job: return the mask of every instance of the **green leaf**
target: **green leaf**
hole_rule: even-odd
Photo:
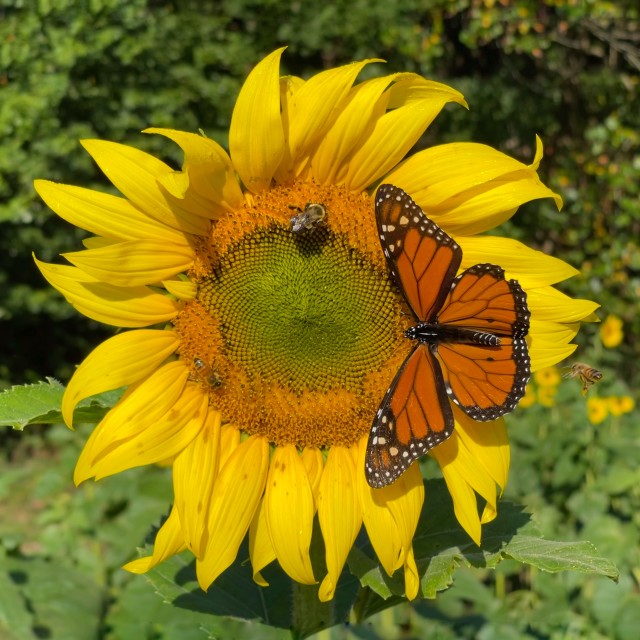
[[[35,384],[11,387],[0,394],[0,426],[9,426],[21,431],[26,426],[32,424],[53,424],[62,422],[61,405],[65,387],[52,378],[47,378],[46,382],[42,381]],[[121,394],[121,389],[97,395],[80,403],[74,414],[74,420],[76,424],[86,422],[97,423],[117,401]]]
[[[60,415],[60,409],[64,387],[54,379],[49,378],[46,382],[40,382],[36,384],[21,386],[15,386],[0,394],[0,426],[11,426],[15,429],[21,430],[27,425],[33,423],[49,423],[54,415]]]
[[[235,563],[216,580],[206,593],[201,591],[196,581],[194,564],[189,553],[174,557],[150,571],[147,576],[159,593],[176,607],[200,614],[198,621],[212,636],[225,631],[238,638],[250,638],[266,633],[263,624],[276,629],[290,629],[298,639],[348,620],[350,611],[354,611],[358,620],[362,620],[403,600],[404,588],[404,572],[398,571],[390,578],[381,568],[365,535],[362,531],[348,557],[348,568],[342,572],[334,600],[328,604],[317,601],[318,585],[306,586],[293,583],[274,562],[262,574],[270,585],[263,589],[253,582],[246,546],[242,548]],[[505,501],[500,503],[499,514],[495,521],[484,527],[482,547],[476,546],[457,523],[448,491],[443,480],[427,481],[425,506],[414,540],[414,551],[421,579],[421,596],[431,598],[452,585],[455,571],[460,567],[492,569],[505,559],[531,565],[547,572],[576,571],[617,579],[618,572],[612,563],[598,555],[593,546],[586,542],[557,542],[544,540],[521,507]],[[322,578],[325,572],[317,570],[314,562],[315,577]],[[280,638],[277,634],[258,637]]]
[[[588,574],[604,576],[616,581],[620,575],[614,564],[609,560],[598,555],[596,548],[590,542],[570,542],[552,541],[530,536],[515,536],[502,550],[503,555],[514,559],[520,562],[534,566],[542,570],[554,573],[562,571],[575,571]]]
[[[301,585],[292,582],[278,567],[272,567],[262,573],[271,586],[263,589],[253,582],[250,565],[246,562],[237,561],[204,593],[198,585],[195,573],[195,563],[189,554],[183,553],[168,560],[150,571],[147,576],[159,594],[178,609],[176,616],[188,615],[213,637],[233,637],[239,640],[259,637],[268,640],[277,640],[291,637],[289,629],[293,629],[297,636],[303,638],[321,629],[337,623],[333,613],[335,606],[331,604],[322,604],[317,601],[317,587]],[[310,596],[315,596],[317,605],[305,611],[301,611],[300,603],[310,603]],[[240,550],[239,558],[246,560],[246,548]],[[356,592],[357,586],[352,577],[352,589]]]
[[[2,557],[0,561],[0,588],[2,592],[0,599],[0,634],[2,638],[21,640],[25,638],[47,638],[63,640],[91,640],[97,637],[100,626],[101,612],[107,594],[86,575],[70,565],[63,566],[38,558],[20,558]]]

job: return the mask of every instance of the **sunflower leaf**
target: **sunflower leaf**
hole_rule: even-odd
[[[25,426],[33,424],[52,424],[62,422],[61,405],[65,387],[52,377],[34,384],[11,387],[0,394],[0,426],[9,426],[17,430],[23,430]],[[97,395],[80,403],[74,415],[76,423],[86,422],[93,423],[98,422],[115,403],[121,394],[121,389]]]
[[[421,579],[421,595],[426,598],[435,598],[437,593],[451,587],[455,572],[459,567],[494,568],[504,559],[512,559],[548,572],[575,571],[617,579],[618,571],[612,562],[598,555],[594,546],[587,542],[562,542],[545,540],[523,508],[506,501],[500,501],[498,518],[483,527],[483,539],[481,548],[475,545],[457,522],[450,496],[443,480],[429,480],[425,491],[429,497],[428,508],[424,510],[414,538],[414,552]],[[378,564],[368,542],[359,542],[349,555],[349,568],[360,580],[362,585],[370,588],[380,597],[395,603],[393,596],[403,596],[404,584],[400,570],[390,579]],[[368,607],[359,609],[359,617],[363,619],[383,608],[376,601],[373,610]]]
[[[259,637],[268,640],[298,638],[305,638],[321,630],[346,621],[359,591],[358,581],[346,572],[342,576],[334,598],[330,603],[323,603],[318,600],[318,585],[302,585],[294,582],[277,566],[271,565],[261,572],[270,586],[262,588],[253,582],[251,568],[248,562],[240,559],[248,557],[246,545],[240,551],[237,561],[223,573],[205,593],[198,585],[195,573],[195,566],[187,552],[173,557],[147,572],[146,576],[163,599],[178,609],[186,610],[191,614],[196,613],[198,623],[213,637],[232,637],[241,640]],[[151,554],[151,547],[144,551]]]

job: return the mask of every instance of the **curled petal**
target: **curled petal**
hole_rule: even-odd
[[[67,425],[72,425],[74,407],[82,400],[96,394],[130,385],[148,377],[178,348],[179,340],[173,331],[147,330],[142,329],[118,334],[100,344],[83,362],[75,371],[66,389],[62,403],[62,414]]]
[[[157,533],[152,556],[143,557],[130,562],[124,565],[123,569],[136,574],[141,574],[145,573],[158,564],[185,549],[180,522],[176,508],[174,506],[169,516]]]
[[[193,281],[187,280],[170,280],[166,281],[163,281],[162,284],[168,292],[175,296],[179,300],[192,300],[196,298],[197,292],[197,286]]]
[[[349,167],[345,180],[347,187],[353,191],[363,190],[393,168],[410,150],[447,102],[452,101],[464,104],[464,99],[460,93],[439,83],[426,81],[418,76],[408,76],[399,80],[388,90],[391,109],[379,118],[370,134],[364,139],[350,160]],[[401,185],[389,179],[392,184]]]
[[[281,567],[290,577],[302,584],[312,584],[316,582],[313,573],[309,551],[313,526],[314,508],[314,501],[310,483],[305,467],[294,445],[284,445],[276,448],[270,467],[264,499],[266,521],[272,544]]]
[[[235,560],[239,548],[257,509],[264,490],[269,462],[269,447],[267,441],[256,436],[252,436],[240,444],[227,459],[216,480],[211,499],[209,525],[209,540],[203,558],[196,561],[196,570],[198,581],[202,589],[206,590],[215,579]]]
[[[280,111],[279,63],[284,47],[265,57],[252,71],[247,78],[239,94],[232,116],[229,138],[229,146],[234,165],[247,189],[255,194],[267,189],[284,154],[285,146],[284,132]]]
[[[335,445],[330,449],[319,489],[318,508],[319,521],[325,543],[327,574],[320,585],[319,598],[323,603],[330,600],[334,594],[337,582],[349,552],[362,525],[362,514],[357,491],[357,477],[353,455],[349,449]]]
[[[159,180],[163,177],[173,173],[173,169],[153,156],[129,146],[102,140],[83,140],[82,144],[118,190],[130,200],[132,204],[153,218],[169,227],[189,234],[204,235],[209,227],[209,221],[191,212],[178,200],[161,187]]]
[[[172,246],[163,241],[146,239],[125,241],[83,251],[61,254],[71,263],[97,279],[117,286],[132,287],[157,283],[189,269],[193,262],[194,257],[193,250],[187,246]]]
[[[85,446],[77,463],[74,478],[76,485],[92,476],[98,479],[133,467],[160,462],[179,453],[196,437],[203,425],[207,410],[208,398],[196,385],[185,385],[188,371],[181,361],[175,361],[164,366],[124,396],[96,427]],[[163,393],[158,395],[158,389],[162,389]]]
[[[185,154],[185,158],[181,174],[187,178],[181,191],[171,193],[177,197],[191,200],[190,209],[204,217],[216,219],[241,206],[245,200],[230,158],[223,148],[214,141],[202,135],[162,128],[148,128],[144,133],[156,133],[167,137],[179,145]],[[170,190],[169,184],[165,184],[166,189]]]
[[[202,557],[208,540],[207,533],[210,500],[218,470],[221,416],[219,412],[209,409],[202,430],[182,452],[178,454],[173,463],[174,508],[178,511],[185,544],[196,557]]]
[[[559,209],[562,203],[559,196],[545,186],[540,180],[533,166],[528,166],[486,145],[471,143],[450,143],[429,148],[410,157],[387,175],[385,180],[406,190],[423,210],[449,233],[456,235],[469,236],[477,234],[497,226],[509,218],[520,205],[531,200],[550,197],[554,199]]]
[[[177,304],[164,295],[155,293],[146,286],[132,287],[121,287],[101,282],[78,268],[44,263],[34,257],[36,264],[47,281],[63,295],[68,302],[84,315],[97,321],[120,327],[143,327],[168,321],[177,315],[179,308]]]
[[[183,233],[158,221],[137,208],[126,199],[84,188],[37,179],[34,183],[35,189],[49,207],[62,218],[74,225],[97,235],[120,240],[149,239],[157,239],[176,245],[188,245],[188,237]]]
[[[266,520],[265,507],[264,499],[262,499],[251,523],[249,533],[249,550],[253,573],[253,579],[256,584],[265,587],[269,584],[260,573],[263,568],[276,559],[276,553],[271,540]]]

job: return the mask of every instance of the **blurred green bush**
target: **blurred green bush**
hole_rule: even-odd
[[[531,159],[535,133],[542,135],[546,150],[540,173],[565,198],[565,209],[557,214],[551,202],[527,206],[509,226],[509,231],[546,251],[563,257],[582,270],[582,276],[565,285],[574,294],[594,298],[625,321],[625,341],[620,353],[629,379],[638,374],[640,315],[636,312],[640,283],[638,182],[640,30],[635,2],[491,0],[480,1],[408,0],[397,3],[336,0],[329,5],[282,0],[244,0],[167,2],[144,0],[65,0],[60,2],[5,0],[0,5],[0,225],[0,282],[7,293],[0,298],[0,325],[8,352],[0,364],[0,384],[36,379],[46,373],[66,380],[75,364],[105,330],[77,316],[43,280],[30,260],[32,250],[47,261],[78,244],[79,232],[53,216],[35,196],[31,181],[42,178],[104,189],[111,188],[76,142],[83,137],[98,137],[136,145],[180,163],[179,154],[158,137],[139,135],[146,126],[160,126],[204,132],[224,144],[233,104],[244,76],[264,54],[285,43],[289,47],[284,59],[285,70],[303,76],[321,68],[364,57],[386,58],[388,71],[415,71],[462,89],[471,106],[470,112],[451,108],[427,133],[420,146],[456,139],[487,142],[525,161]],[[38,345],[29,339],[35,330],[47,326]]]
[[[582,274],[562,286],[567,293],[600,301],[605,315],[622,318],[622,344],[608,349],[595,324],[582,330],[580,357],[606,374],[584,402],[578,382],[564,381],[551,392],[534,381],[535,404],[512,418],[513,467],[508,495],[529,505],[547,532],[569,539],[590,539],[621,566],[621,588],[581,577],[534,575],[504,564],[498,573],[468,580],[462,574],[456,586],[435,602],[404,609],[391,628],[439,637],[528,638],[636,638],[638,626],[639,542],[638,432],[631,413],[605,416],[598,425],[590,421],[606,398],[634,397],[640,376],[640,250],[640,108],[640,25],[637,2],[589,0],[404,0],[400,2],[333,0],[330,4],[280,0],[156,1],[152,0],[0,0],[0,329],[2,337],[0,387],[53,375],[66,382],[77,364],[110,330],[79,316],[42,278],[31,260],[31,252],[50,262],[62,251],[78,248],[82,233],[54,216],[34,195],[32,179],[43,178],[105,190],[112,189],[78,144],[80,138],[97,137],[125,143],[156,153],[179,168],[182,157],[158,137],[139,134],[148,125],[204,132],[224,145],[232,108],[243,78],[260,58],[278,46],[288,44],[283,70],[302,77],[325,67],[365,57],[385,58],[387,71],[415,71],[461,89],[472,110],[450,108],[433,124],[418,147],[459,139],[486,142],[526,162],[532,160],[535,134],[541,135],[546,149],[540,176],[565,199],[559,214],[551,202],[532,203],[505,226],[505,232],[572,263]],[[126,548],[165,507],[155,485],[159,470],[141,471],[126,488],[116,479],[98,506],[90,489],[68,494],[72,453],[63,429],[22,438],[6,435],[3,441],[8,470],[0,492],[8,505],[23,504],[28,523],[44,533],[40,548],[30,552],[40,559],[60,558],[91,575],[101,591],[91,596],[101,620],[87,637],[109,637],[108,626],[129,610],[118,594],[135,590],[117,569],[126,551],[116,544],[123,521],[135,526]],[[0,530],[3,549],[22,553],[30,530],[27,526]],[[33,501],[34,488],[47,502],[35,506],[7,488],[16,477]],[[117,557],[105,557],[91,546],[97,539]],[[153,626],[137,619],[139,638]]]

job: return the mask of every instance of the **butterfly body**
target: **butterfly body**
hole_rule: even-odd
[[[451,401],[475,421],[494,420],[512,410],[523,395],[530,373],[530,364],[525,338],[530,324],[525,292],[515,280],[506,280],[502,268],[492,264],[477,264],[456,276],[462,260],[462,251],[457,243],[423,213],[416,203],[402,190],[392,185],[381,185],[376,196],[376,217],[381,244],[391,273],[417,321],[404,335],[416,343],[397,373],[383,399],[372,425],[365,460],[365,474],[371,487],[381,487],[392,483],[418,458],[448,438],[453,433],[454,419]]]
[[[405,336],[410,339],[416,340],[422,343],[429,344],[437,348],[438,342],[454,342],[496,347],[500,345],[500,338],[493,334],[487,332],[466,328],[456,327],[435,323],[420,323],[406,330]]]

